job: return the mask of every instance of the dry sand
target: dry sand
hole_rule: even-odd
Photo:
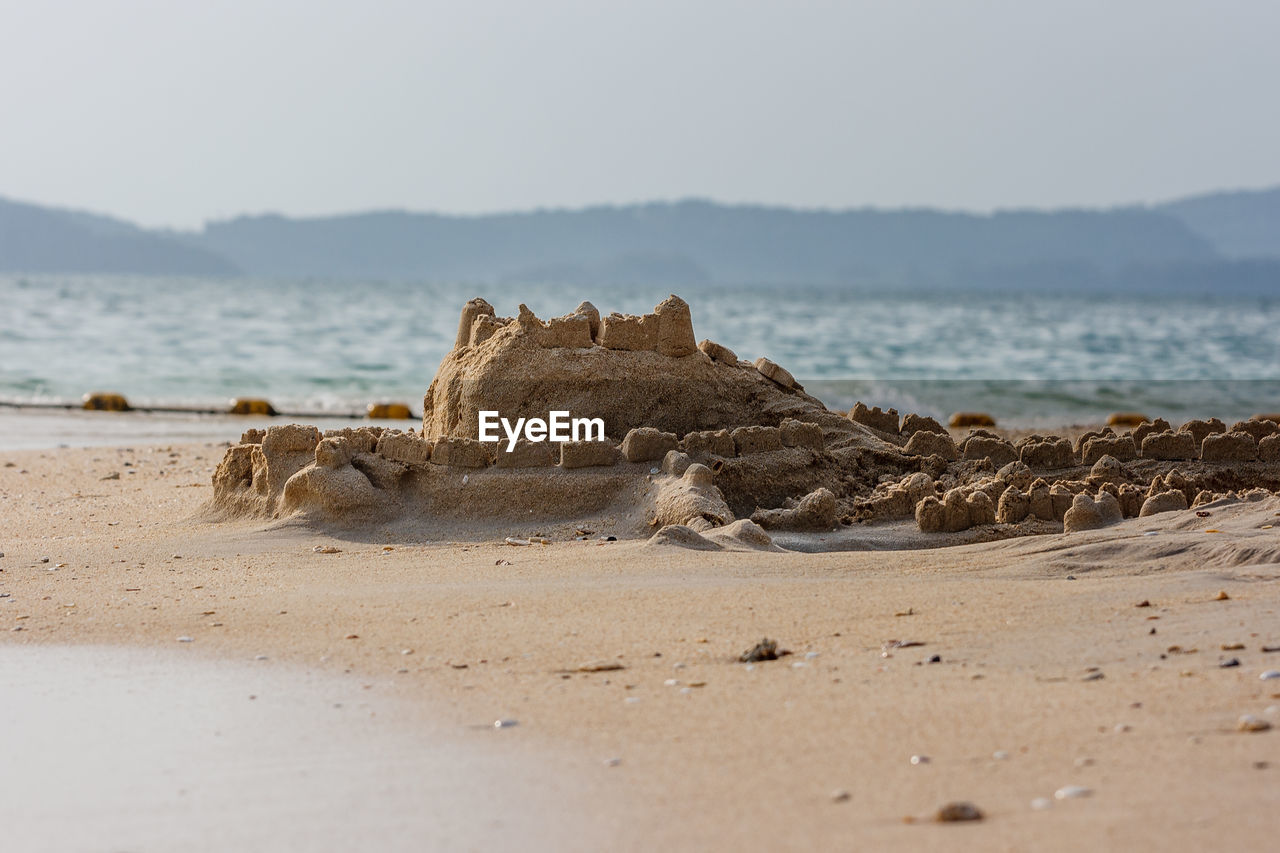
[[[369,692],[417,707],[424,727],[505,749],[512,763],[566,791],[554,824],[578,849],[1271,849],[1280,825],[1280,680],[1260,680],[1263,670],[1280,669],[1280,630],[1280,499],[1133,519],[1104,530],[930,550],[825,553],[699,552],[638,542],[556,541],[547,546],[371,540],[252,520],[210,525],[199,518],[225,445],[0,452],[0,640],[12,646],[121,646],[165,649],[204,660],[269,660],[269,665],[360,680]],[[972,824],[933,824],[934,810],[955,799],[975,803],[987,818]],[[748,667],[734,658],[766,635],[794,654]],[[1237,732],[1242,713],[1273,722],[1270,732]],[[1075,784],[1092,796],[1054,801],[1054,791]],[[519,720],[515,728],[492,730],[498,718]],[[1054,802],[1046,811],[1030,807],[1041,796]],[[923,644],[885,649],[893,640]]]

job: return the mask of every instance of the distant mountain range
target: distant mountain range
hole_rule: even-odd
[[[103,216],[13,202],[0,198],[0,270],[20,272],[76,272],[227,275],[237,273],[240,268],[220,254],[173,235],[145,230],[124,221]]]
[[[199,232],[147,230],[118,219],[0,199],[0,272],[81,272],[497,282],[542,281],[571,283],[693,285],[735,284],[935,287],[1199,289],[1229,287],[1280,293],[1280,188],[1268,190],[1214,193],[1158,205],[1093,210],[1007,211],[986,215],[924,209],[827,211],[721,204],[698,200],[470,216],[453,216],[392,211],[317,218],[257,216],[210,222]]]

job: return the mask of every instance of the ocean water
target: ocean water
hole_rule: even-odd
[[[832,408],[847,408],[856,400],[938,415],[963,408],[989,411],[1006,424],[1088,421],[1120,408],[1179,418],[1212,414],[1233,418],[1280,408],[1280,296],[1079,294],[1075,293],[939,292],[878,293],[798,288],[786,290],[700,286],[680,292],[692,305],[695,334],[724,343],[746,359],[764,355],[788,368]],[[453,343],[461,306],[471,296],[484,296],[504,315],[513,315],[522,301],[543,318],[568,312],[587,298],[603,312],[644,313],[668,294],[664,287],[603,287],[592,290],[558,285],[493,285],[228,279],[2,275],[0,279],[0,402],[75,402],[87,390],[118,390],[135,405],[221,406],[234,396],[266,396],[281,410],[352,412],[375,400],[404,400],[416,408],[438,365]]]

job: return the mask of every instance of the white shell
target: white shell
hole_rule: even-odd
[[[1057,790],[1054,795],[1056,799],[1061,800],[1087,797],[1092,795],[1093,791],[1087,787],[1074,786],[1066,786]]]

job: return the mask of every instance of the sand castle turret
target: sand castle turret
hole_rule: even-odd
[[[447,436],[477,437],[480,410],[500,411],[506,418],[541,417],[556,409],[603,419],[608,436],[618,442],[633,428],[648,427],[682,436],[695,431],[756,425],[776,426],[786,417],[821,423],[832,439],[850,432],[847,421],[802,392],[789,371],[763,358],[754,365],[739,361],[733,352],[710,341],[697,344],[690,305],[673,294],[645,315],[603,314],[587,301],[570,314],[543,320],[524,304],[514,319],[498,317],[487,301],[477,298],[464,305],[454,348],[444,359],[424,399],[423,435],[431,439]]]

